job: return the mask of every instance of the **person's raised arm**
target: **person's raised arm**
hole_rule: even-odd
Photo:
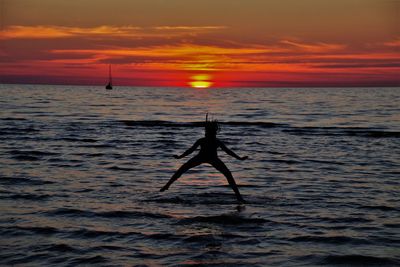
[[[229,155],[239,160],[245,160],[249,158],[247,156],[243,157],[238,156],[238,155],[228,148],[227,148],[223,142],[219,141],[220,142],[220,146],[223,151],[224,151]]]
[[[198,140],[194,143],[192,147],[185,151],[182,155],[178,156],[179,155],[174,155],[175,158],[179,159],[184,157],[190,154],[194,151],[196,150],[196,149],[200,144],[200,139]]]

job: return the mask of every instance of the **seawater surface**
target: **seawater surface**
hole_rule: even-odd
[[[29,85],[0,85],[0,265],[65,266],[85,265],[110,266],[400,266],[400,260],[400,137],[400,88],[275,88],[209,89],[205,90],[174,88],[117,88],[109,92],[100,87],[88,87]],[[172,156],[183,152],[203,135],[202,122],[207,112],[221,123],[220,139],[240,156],[249,155],[249,161],[239,161],[220,152],[220,157],[231,170],[247,203],[239,205],[223,176],[208,165],[199,166],[182,176],[168,191],[160,193],[159,189],[186,159],[176,160]]]

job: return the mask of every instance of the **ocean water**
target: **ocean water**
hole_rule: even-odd
[[[117,88],[108,92],[101,87],[46,86],[40,85],[0,85],[0,265],[39,266],[69,266],[84,265],[109,266],[400,266],[400,88],[266,88],[250,89]],[[220,139],[237,154],[251,158],[241,162],[219,151],[220,157],[231,170],[247,203],[238,204],[224,177],[210,166],[202,165],[186,173],[167,192],[158,192],[177,168],[189,158],[176,160],[172,156],[183,152],[204,134],[201,124],[207,112],[221,123]]]

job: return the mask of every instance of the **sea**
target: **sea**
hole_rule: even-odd
[[[95,86],[21,85],[0,85],[0,266],[17,266],[400,266],[400,88],[224,88],[217,89],[117,87],[111,90]],[[195,141],[204,136],[203,123],[207,115],[220,123],[219,139],[240,156],[249,156],[248,160],[240,161],[219,150],[219,156],[231,171],[246,202],[238,203],[224,176],[209,165],[202,165],[188,171],[165,192],[158,192],[178,168],[197,152],[178,160],[172,156],[186,151]]]

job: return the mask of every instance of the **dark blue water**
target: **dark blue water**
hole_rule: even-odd
[[[65,266],[85,265],[108,266],[368,266],[400,266],[400,88],[364,88],[222,89],[214,90],[150,88],[117,88],[111,92],[98,87],[0,85],[0,265]],[[221,122],[220,139],[241,156],[248,155],[250,160],[240,162],[220,152],[221,158],[231,170],[247,203],[239,206],[224,177],[208,165],[197,167],[184,175],[165,193],[157,192],[184,160],[175,160],[172,155],[182,153],[204,134],[201,124],[207,112]]]

